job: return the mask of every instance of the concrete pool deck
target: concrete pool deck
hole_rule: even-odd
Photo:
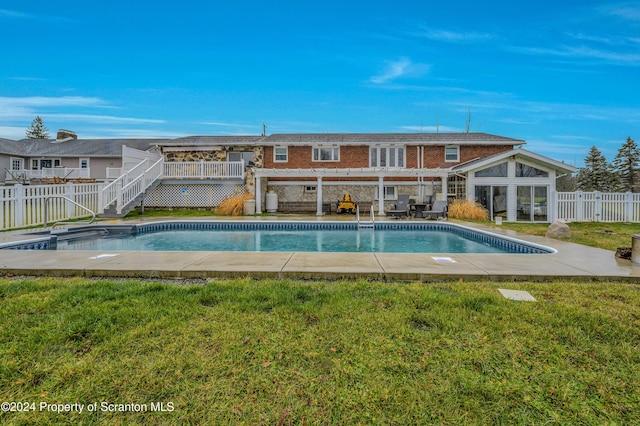
[[[555,248],[556,254],[509,254],[381,253],[244,252],[194,252],[94,251],[0,250],[0,275],[160,278],[196,278],[239,277],[309,279],[354,279],[431,281],[448,280],[542,281],[555,279],[608,280],[640,282],[640,265],[616,258],[614,252],[561,241],[519,233],[496,227],[452,221],[470,227]],[[145,222],[168,220],[355,220],[348,216],[300,216],[285,215],[241,218],[201,217],[196,218],[176,217],[146,219]],[[34,237],[25,235],[38,229],[0,233],[0,243],[26,240]],[[140,223],[136,220],[109,220],[96,223],[97,227],[107,224]]]

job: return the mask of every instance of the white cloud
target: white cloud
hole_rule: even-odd
[[[604,6],[599,8],[599,10],[606,14],[611,16],[615,16],[624,20],[640,22],[640,7],[636,4],[622,3]]]
[[[25,138],[27,126],[23,127],[11,126],[0,126],[0,138],[18,140]]]
[[[106,105],[106,102],[99,98],[91,97],[72,96],[54,97],[39,97],[0,97],[0,107],[6,106],[25,107],[39,107],[62,106],[101,106]]]
[[[460,43],[477,42],[491,40],[496,38],[496,36],[489,33],[469,31],[463,32],[442,29],[426,28],[413,33],[413,35],[432,40],[456,43]]]
[[[78,114],[57,114],[47,114],[47,117],[63,120],[72,120],[80,122],[103,123],[132,123],[141,124],[145,123],[152,124],[157,124],[164,123],[165,120],[128,117],[124,117],[104,115]]]
[[[411,125],[407,126],[400,126],[399,129],[412,132],[427,133],[433,133],[440,132],[444,133],[453,132],[459,132],[462,130],[454,127],[446,126],[420,126]]]
[[[603,60],[609,62],[630,64],[631,65],[640,65],[640,54],[636,53],[618,52],[609,50],[597,49],[586,46],[574,46],[562,45],[554,48],[538,47],[514,47],[509,49],[522,53],[533,55],[543,55],[556,56],[570,58],[582,58]]]
[[[390,82],[403,77],[415,77],[426,74],[431,66],[424,64],[414,64],[407,58],[402,58],[396,61],[387,61],[386,65],[382,72],[370,78],[370,82],[377,84],[382,84]]]

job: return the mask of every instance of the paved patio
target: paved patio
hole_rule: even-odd
[[[153,278],[193,278],[242,277],[308,279],[353,279],[437,281],[442,280],[473,280],[486,279],[499,281],[526,280],[540,281],[556,279],[640,281],[640,266],[629,261],[615,258],[614,252],[505,230],[500,227],[463,223],[467,226],[555,248],[558,252],[554,254],[458,254],[436,253],[403,254],[389,253],[319,253],[297,252],[254,252],[243,256],[236,252],[164,252],[116,251],[105,253],[94,251],[46,251],[0,250],[0,274],[40,276],[128,277]],[[352,216],[317,216],[261,216],[259,220],[354,220]],[[0,242],[26,240],[25,230],[0,233]],[[188,218],[187,219],[190,220],[223,220],[219,217]],[[100,223],[115,224],[124,223],[118,219]],[[168,220],[181,218],[154,218],[153,221]]]

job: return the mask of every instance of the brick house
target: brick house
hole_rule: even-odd
[[[314,212],[321,214],[331,208],[343,194],[349,193],[365,211],[371,206],[381,215],[394,204],[399,194],[406,194],[419,203],[438,199],[459,198],[477,199],[489,209],[493,216],[503,215],[506,220],[523,220],[525,214],[516,214],[517,205],[518,191],[523,199],[524,190],[514,186],[515,174],[488,172],[492,180],[483,179],[482,169],[493,166],[492,161],[502,164],[511,164],[508,169],[527,166],[529,171],[538,170],[537,176],[529,178],[529,187],[534,184],[537,197],[537,213],[542,213],[541,205],[555,188],[555,179],[561,175],[574,172],[575,168],[521,149],[525,142],[521,140],[482,133],[465,133],[363,134],[275,134],[260,141],[264,149],[262,167],[254,168],[257,211],[261,213],[265,190],[277,194],[279,212]],[[507,187],[510,195],[510,214],[496,203],[507,199]],[[497,199],[486,194],[487,182],[491,193],[495,189]],[[546,215],[538,214],[530,220],[546,220]],[[505,190],[504,199],[500,198],[499,190]]]

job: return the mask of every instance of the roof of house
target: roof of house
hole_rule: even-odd
[[[453,166],[451,169],[452,172],[467,172],[481,168],[495,163],[512,156],[523,157],[540,164],[563,172],[572,173],[577,171],[576,167],[552,159],[521,148],[517,148],[512,150],[480,158],[478,158]]]
[[[522,145],[526,141],[483,133],[330,133],[300,134],[275,134],[267,136],[192,136],[173,139],[138,139],[134,138],[118,139],[75,139],[58,141],[54,139],[24,139],[16,141],[0,138],[0,153],[12,155],[29,156],[48,156],[71,157],[85,156],[96,157],[121,157],[122,146],[143,150],[147,150],[155,146],[172,147],[176,148],[183,147],[188,148],[214,146],[239,146],[310,145],[329,144],[352,145],[400,144],[407,145],[446,145],[450,144],[473,145]]]
[[[85,139],[58,141],[54,139],[24,139],[16,141],[4,139],[0,139],[0,153],[32,157],[37,156],[48,156],[71,157],[85,156],[96,157],[121,157],[122,153],[122,146],[143,150],[147,150],[155,146],[161,145],[167,139]]]
[[[483,145],[521,145],[527,143],[523,140],[482,133],[319,133],[317,134],[274,134],[267,137],[264,142],[265,145],[276,145],[280,144],[287,145],[338,144],[342,145],[383,144],[430,145],[464,144]]]

